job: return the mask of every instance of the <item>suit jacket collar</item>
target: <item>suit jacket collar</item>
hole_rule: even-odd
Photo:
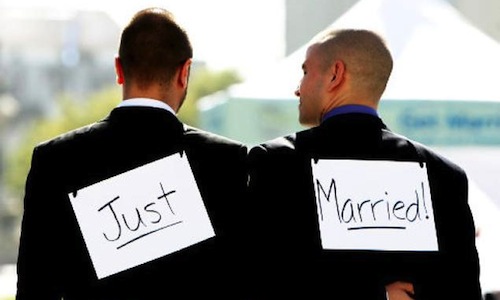
[[[111,126],[118,125],[125,128],[152,129],[152,127],[161,130],[168,128],[168,132],[175,132],[181,134],[184,132],[184,124],[178,120],[177,116],[166,110],[161,108],[151,107],[132,106],[128,107],[120,107],[114,108],[108,116],[104,120],[105,122],[109,122]]]
[[[330,129],[334,127],[342,127],[347,126],[354,130],[364,128],[372,128],[377,130],[386,129],[388,128],[379,117],[374,115],[362,113],[347,113],[333,116],[323,121],[318,127],[326,130]]]
[[[329,157],[333,156],[344,157],[355,156],[369,148],[377,147],[382,142],[383,131],[388,129],[379,117],[362,113],[348,113],[330,117],[318,126],[305,131],[297,132],[295,147],[299,152],[303,152],[314,157]]]

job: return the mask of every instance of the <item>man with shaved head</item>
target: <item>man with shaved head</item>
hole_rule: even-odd
[[[373,31],[358,29],[327,30],[314,38],[307,51],[303,66],[303,77],[295,93],[299,98],[299,122],[311,128],[255,145],[249,153],[250,178],[249,183],[249,212],[252,236],[249,246],[254,255],[251,265],[257,274],[255,281],[257,292],[263,298],[283,299],[301,294],[307,299],[481,299],[478,257],[475,244],[475,230],[467,195],[468,183],[466,174],[459,166],[417,142],[392,132],[383,122],[377,110],[393,67],[391,54],[382,37]]]

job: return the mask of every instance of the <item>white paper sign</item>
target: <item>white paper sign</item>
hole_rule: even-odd
[[[169,254],[215,236],[215,234],[196,183],[186,155],[177,153],[110,178],[79,190],[74,194],[70,192],[69,197],[91,258],[98,278],[106,277]]]
[[[321,240],[324,249],[418,251],[438,251],[437,237],[436,233],[433,210],[426,165],[421,166],[416,162],[406,162],[363,160],[321,159],[316,162],[312,160],[312,170]]]

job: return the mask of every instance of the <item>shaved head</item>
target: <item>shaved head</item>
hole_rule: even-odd
[[[339,60],[343,61],[346,67],[346,71],[351,75],[353,86],[366,92],[368,92],[376,98],[380,98],[384,91],[393,67],[393,61],[389,50],[384,40],[377,34],[369,30],[357,29],[342,29],[340,30],[329,30],[324,32],[317,36],[314,42],[319,45],[319,53],[322,66],[326,69],[330,67],[335,60]]]

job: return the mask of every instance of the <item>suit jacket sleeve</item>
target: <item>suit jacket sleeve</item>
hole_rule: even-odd
[[[248,199],[244,214],[245,226],[245,243],[242,248],[246,252],[244,268],[248,270],[246,278],[243,279],[248,285],[248,289],[251,295],[250,299],[267,299],[268,293],[268,284],[275,282],[273,272],[275,272],[275,263],[278,261],[271,259],[277,255],[273,253],[278,248],[276,244],[278,235],[273,233],[277,230],[277,226],[269,226],[272,219],[272,212],[276,210],[275,206],[276,202],[274,195],[275,189],[271,188],[273,181],[273,170],[269,164],[268,152],[261,145],[253,148],[249,151],[248,162],[249,166]]]
[[[49,163],[42,156],[38,147],[33,151],[31,168],[28,175],[25,188],[24,206],[17,266],[18,278],[16,299],[61,299],[57,286],[58,280],[55,276],[58,268],[57,260],[53,258],[58,257],[57,246],[57,241],[53,233],[57,230],[57,212],[51,210],[51,203],[56,201],[55,185],[56,181],[52,176]]]
[[[483,299],[479,279],[479,260],[475,240],[475,227],[473,217],[468,204],[468,180],[466,174],[459,168],[450,168],[439,165],[431,173],[438,179],[435,185],[430,189],[435,191],[433,197],[446,201],[445,205],[435,206],[435,213],[441,217],[435,220],[437,228],[441,228],[442,234],[438,236],[442,261],[440,265],[442,272],[429,276],[422,276],[425,283],[416,287],[418,299],[440,299],[444,297],[451,299]]]

